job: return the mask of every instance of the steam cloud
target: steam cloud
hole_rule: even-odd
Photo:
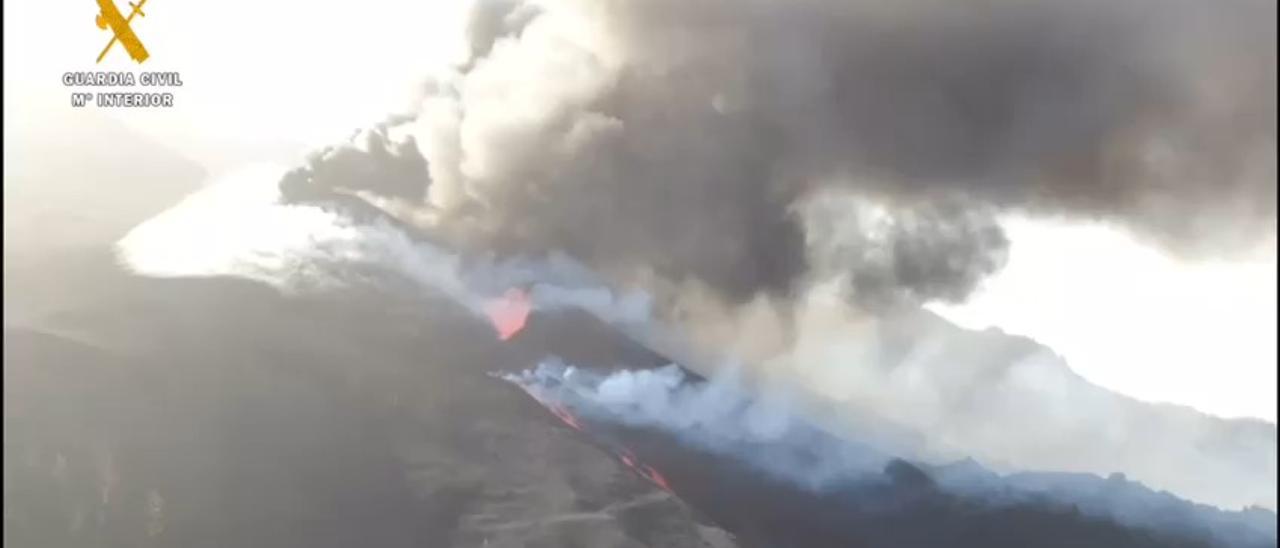
[[[551,357],[533,369],[501,376],[530,392],[537,400],[570,407],[576,416],[589,417],[596,421],[665,432],[694,448],[745,462],[760,472],[812,491],[846,494],[887,478],[884,474],[892,459],[875,446],[841,440],[810,424],[794,413],[793,402],[774,393],[764,400],[753,396],[733,370],[725,370],[707,382],[692,381],[675,365],[646,370],[621,370],[608,374],[578,369]],[[1040,500],[1046,495],[1057,504],[1071,505],[1088,514],[1158,531],[1178,531],[1217,540],[1226,546],[1267,546],[1275,543],[1275,514],[1255,511],[1225,512],[1211,507],[1195,505],[1127,481],[1122,473],[1106,478],[1079,474],[1023,473],[1001,476],[969,460],[926,468],[940,487],[997,505]]]
[[[890,459],[869,446],[843,442],[793,419],[787,400],[775,397],[768,400],[753,398],[741,379],[722,374],[704,386],[693,385],[678,366],[673,365],[651,370],[623,370],[610,375],[579,369],[550,358],[533,369],[502,377],[535,393],[541,398],[569,405],[575,412],[606,421],[671,432],[690,445],[717,453],[745,458],[761,471],[814,490],[830,487],[834,483],[878,474]]]
[[[473,55],[452,78],[434,83],[414,120],[400,125],[417,140],[427,175],[407,144],[386,155],[386,142],[373,147],[364,163],[395,165],[396,176],[377,181],[344,149],[333,150],[284,182],[295,190],[303,180],[323,189],[356,188],[400,198],[425,198],[451,229],[488,247],[519,252],[561,250],[606,272],[646,272],[674,281],[697,280],[732,301],[745,301],[759,293],[788,294],[809,275],[843,276],[860,304],[964,298],[979,280],[1002,265],[1007,243],[991,214],[1004,209],[1115,219],[1180,253],[1231,253],[1273,227],[1276,180],[1275,2],[1263,0],[1149,0],[1050,2],[915,0],[909,2],[720,0],[707,1],[481,0],[467,22]],[[834,188],[878,211],[886,237],[842,239],[867,219],[852,208],[801,207]]]

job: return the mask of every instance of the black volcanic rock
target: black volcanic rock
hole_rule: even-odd
[[[637,458],[660,469],[675,488],[674,498],[635,474],[609,448],[561,424],[520,391],[485,375],[493,370],[522,368],[546,353],[574,354],[601,364],[642,365],[664,361],[615,337],[588,316],[564,313],[531,321],[524,345],[498,343],[489,325],[443,301],[352,290],[303,298],[287,297],[259,284],[233,279],[154,280],[123,274],[109,265],[97,266],[95,287],[79,289],[74,309],[43,330],[9,327],[5,333],[5,543],[10,546],[604,546],[801,546],[807,548],[863,546],[1194,546],[1047,505],[990,506],[938,491],[924,469],[901,460],[889,465],[884,480],[855,491],[810,492],[789,487],[730,460],[688,449],[656,432],[619,432]]]
[[[153,280],[126,275],[107,263],[97,263],[93,288],[59,284],[59,273],[49,272],[47,283],[75,290],[73,306],[41,329],[9,326],[4,334],[5,446],[5,546],[306,546],[700,546],[726,541],[723,533],[692,518],[686,505],[644,483],[611,457],[569,435],[526,398],[484,373],[518,360],[513,349],[497,343],[489,326],[444,302],[427,299],[408,302],[356,291],[291,299],[259,284],[230,279]]]
[[[1043,499],[1001,505],[940,490],[922,468],[898,459],[887,465],[883,475],[865,477],[819,490],[807,489],[759,471],[741,459],[692,448],[657,430],[630,427],[578,417],[586,432],[581,435],[610,453],[632,455],[637,461],[660,472],[677,496],[712,521],[733,533],[743,547],[849,548],[854,547],[982,548],[1106,546],[1111,548],[1208,547],[1208,542],[1174,533],[1130,527]]]
[[[885,467],[884,474],[888,476],[895,486],[905,490],[920,491],[932,491],[937,487],[931,477],[917,466],[901,459],[894,459]]]

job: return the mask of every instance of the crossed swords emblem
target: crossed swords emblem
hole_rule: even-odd
[[[132,9],[127,18],[122,15],[112,0],[96,0],[101,10],[96,19],[96,24],[101,29],[111,28],[113,36],[97,58],[99,64],[105,56],[117,41],[121,43],[131,58],[140,63],[144,62],[150,55],[129,25],[136,15],[146,16],[141,10],[147,0],[140,0],[136,3],[128,2]]]

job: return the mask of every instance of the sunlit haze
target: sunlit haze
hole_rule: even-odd
[[[294,151],[329,144],[411,105],[431,67],[444,66],[466,52],[456,21],[468,2],[431,1],[417,2],[374,1],[370,2],[304,1],[264,2],[231,1],[214,4],[151,0],[133,27],[152,52],[145,71],[178,71],[184,80],[172,109],[102,110],[123,122],[166,141],[181,152],[204,151],[224,145],[242,148],[292,146]],[[69,71],[133,71],[141,69],[119,49],[97,64],[93,61],[110,36],[93,25],[97,7],[91,2],[56,0],[45,2],[8,3],[4,6],[5,28],[4,76],[6,85],[52,97],[52,105],[64,106],[71,89],[62,86],[62,74]]]
[[[1004,223],[1012,242],[1009,264],[963,306],[933,306],[935,311],[962,325],[973,328],[997,327],[1011,333],[1029,336],[1061,353],[1076,372],[1099,384],[1144,400],[1185,404],[1222,417],[1254,416],[1276,421],[1276,259],[1273,241],[1250,260],[1186,263],[1173,258],[1119,230],[1105,226],[1009,218]]]

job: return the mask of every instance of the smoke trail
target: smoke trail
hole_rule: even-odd
[[[654,428],[672,433],[689,445],[720,454],[745,459],[762,471],[814,490],[826,488],[839,481],[853,481],[868,475],[878,475],[890,458],[877,450],[858,443],[842,441],[795,419],[788,401],[775,394],[761,398],[752,396],[742,380],[724,372],[706,384],[693,384],[676,364],[652,370],[624,370],[605,375],[572,367],[552,359],[520,373],[503,375],[504,379],[530,391],[540,399],[566,405],[580,415],[636,427]]]
[[[576,417],[588,417],[599,424],[615,424],[667,433],[686,446],[747,464],[758,471],[802,489],[832,497],[829,502],[856,496],[868,487],[889,483],[893,467],[903,463],[857,434],[840,438],[812,425],[796,413],[790,402],[777,396],[756,397],[731,370],[704,382],[690,380],[676,364],[654,369],[617,371],[607,374],[575,368],[551,358],[528,370],[501,375],[502,379],[518,385],[553,410],[566,406]],[[926,484],[996,507],[1025,504],[1052,505],[1164,534],[1174,532],[1204,539],[1221,546],[1273,546],[1276,536],[1274,513],[1254,509],[1230,512],[1188,502],[1129,481],[1120,473],[1105,478],[1087,474],[1028,472],[999,476],[970,459],[944,465],[921,464]],[[580,431],[585,427],[575,419],[570,424]]]

